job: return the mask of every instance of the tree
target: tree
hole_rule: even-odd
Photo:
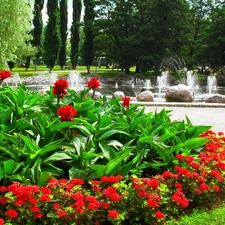
[[[81,25],[80,20],[81,18],[82,2],[81,0],[73,0],[73,17],[71,29],[71,40],[70,38],[71,46],[71,60],[72,68],[75,69],[76,69],[77,64],[78,60],[79,44],[80,40],[79,29]]]
[[[48,66],[50,74],[54,67],[58,57],[61,44],[60,30],[60,26],[59,21],[60,17],[58,4],[58,0],[48,0],[47,5],[48,22],[44,31],[43,51],[43,59],[45,63]]]
[[[35,0],[34,2],[33,19],[33,23],[34,29],[33,27],[32,34],[33,38],[31,42],[33,46],[37,48],[37,52],[35,56],[35,69],[36,71],[37,62],[39,57],[40,57],[42,49],[42,45],[41,41],[43,26],[42,14],[42,10],[44,5],[44,0]]]
[[[32,18],[32,13],[31,7],[28,0],[21,0],[18,5],[18,0],[9,0],[11,1],[0,0],[1,10],[0,19],[1,23],[0,30],[0,47],[1,51],[0,56],[0,68],[4,68],[7,67],[7,61],[14,61],[16,58],[16,54],[17,50],[21,44],[26,42],[26,41],[31,39],[31,37],[28,33],[31,29],[31,24],[30,22]]]
[[[59,64],[62,70],[63,68],[63,67],[66,63],[66,52],[67,38],[68,34],[67,30],[68,18],[68,12],[67,8],[68,8],[67,4],[67,0],[61,0],[60,3],[60,25],[61,41],[61,45],[59,53]]]
[[[206,44],[205,46],[204,44],[204,49],[201,53],[200,58],[206,60],[204,61],[208,63],[208,66],[210,66],[214,69],[218,70],[223,66],[225,65],[225,26],[224,28],[225,20],[225,6],[221,7],[217,7],[213,9],[211,15],[208,20],[210,21],[209,25],[208,26],[207,36],[204,40]]]
[[[87,71],[89,75],[90,72],[90,67],[93,61],[94,56],[93,52],[94,34],[94,24],[95,14],[94,10],[95,4],[94,0],[84,0],[85,11],[84,20],[84,32],[85,36],[82,50],[82,54],[84,62],[87,67]]]

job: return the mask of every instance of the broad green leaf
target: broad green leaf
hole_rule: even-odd
[[[13,173],[14,169],[15,171],[17,167],[18,162],[17,164],[14,160],[9,159],[11,160],[4,161],[3,164],[4,171],[9,175]]]
[[[80,178],[84,180],[87,180],[88,176],[88,174],[92,171],[88,168],[89,169],[79,169],[72,167],[69,171],[69,177],[70,179],[75,178]]]
[[[66,153],[62,152],[56,152],[54,153],[50,156],[44,159],[44,162],[49,162],[49,163],[57,161],[70,160],[73,158]],[[77,157],[78,159],[78,156]]]
[[[52,174],[48,172],[40,172],[39,178],[38,181],[38,185],[41,186],[45,186],[47,183],[49,179],[50,179]]]
[[[115,167],[119,165],[133,150],[136,147],[125,147],[125,148],[120,154],[119,153],[117,157],[112,160],[106,165],[106,169],[105,171],[106,175],[112,174]]]
[[[103,142],[99,142],[99,147],[100,147],[105,158],[109,161],[117,157],[118,155],[114,149],[113,147],[112,149],[112,147],[108,145]]]

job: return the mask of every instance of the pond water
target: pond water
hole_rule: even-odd
[[[150,79],[143,80],[137,81],[137,85],[133,83],[133,80],[129,80],[125,82],[116,83],[116,82],[108,84],[107,82],[102,82],[101,87],[97,90],[103,95],[105,95],[110,98],[114,92],[118,91],[122,91],[126,96],[135,97],[143,91],[147,90],[151,91],[154,95],[154,102],[164,102],[165,100],[164,96],[166,92],[170,87],[167,81],[168,73],[163,72],[161,76],[157,77],[156,85],[152,85]],[[43,73],[39,75],[25,78],[20,78],[17,73],[8,78],[2,83],[5,85],[16,86],[20,83],[24,84],[31,90],[37,92],[41,90],[49,90],[50,86],[54,86],[53,85],[57,78],[57,74],[54,73],[50,75]],[[195,94],[195,102],[204,102],[208,98],[214,95],[225,95],[225,87],[217,87],[215,77],[208,77],[208,81],[207,86],[198,86],[194,80],[194,75],[188,71],[187,76],[187,85],[191,87]],[[79,72],[75,72],[70,74],[67,78],[69,84],[69,88],[73,89],[77,91],[87,88],[87,79],[81,78]]]

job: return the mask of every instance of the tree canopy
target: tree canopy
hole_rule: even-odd
[[[1,11],[0,16],[1,25],[0,28],[0,67],[4,69],[7,65],[7,61],[13,61],[18,58],[19,50],[20,46],[31,38],[29,32],[31,28],[32,10],[31,9],[30,0],[9,0],[11,1],[0,0]]]

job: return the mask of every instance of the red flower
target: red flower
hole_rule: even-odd
[[[120,196],[118,193],[115,193],[110,195],[110,199],[114,202],[115,202],[119,201],[121,197]]]
[[[108,203],[103,202],[101,205],[102,207],[106,209],[109,208],[110,208],[110,204]]]
[[[66,216],[66,212],[63,210],[57,210],[57,215],[60,217]]]
[[[2,70],[0,73],[0,78],[2,82],[4,79],[11,77],[9,76],[11,76],[11,72],[10,71]]]
[[[220,192],[220,188],[216,185],[213,187],[215,192]]]
[[[108,187],[101,193],[107,197],[109,197],[113,194],[117,193],[115,188],[111,187]]]
[[[3,218],[0,218],[0,225],[4,225],[5,223]]]
[[[67,80],[62,79],[58,79],[60,80],[57,80],[54,84],[52,92],[53,95],[57,95],[59,99],[60,98],[63,98],[64,96],[64,95],[68,94],[66,90],[68,88],[68,84]]]
[[[131,104],[130,103],[131,98],[129,97],[123,97],[122,100],[123,101],[122,104],[123,106],[127,107]]]
[[[34,213],[40,213],[40,208],[35,206],[33,206],[32,208],[31,206],[31,211]]]
[[[66,106],[59,108],[58,113],[58,115],[62,116],[61,117],[61,121],[71,121],[75,120],[72,118],[77,115],[77,111],[71,106],[70,105]]]
[[[209,191],[210,189],[208,185],[204,183],[203,183],[199,185],[199,189],[203,191]]]
[[[8,200],[11,200],[7,197],[4,197],[0,198],[0,204],[5,205],[6,204]]]
[[[51,189],[47,187],[43,187],[42,189],[41,187],[41,192],[44,194],[51,194]]]
[[[119,217],[119,214],[117,210],[111,210],[108,214],[108,216],[115,219]]]
[[[7,210],[5,214],[11,218],[16,218],[18,215],[17,211],[15,210]]]
[[[48,196],[50,195],[44,194],[40,197],[40,201],[47,202],[48,202],[52,199]]]
[[[101,85],[98,78],[90,78],[90,80],[88,82],[88,88],[93,89],[93,90],[96,89],[101,86]]]
[[[148,206],[153,207],[151,208],[159,207],[159,206],[158,202],[152,199],[149,199],[148,202]]]
[[[162,212],[158,211],[156,212],[155,213],[155,218],[159,219],[163,219],[164,218],[164,214]]]
[[[153,189],[157,189],[159,184],[157,179],[151,179],[143,178],[142,181],[150,187],[155,188]]]
[[[0,194],[2,191],[2,193],[7,191],[7,188],[4,186],[0,186]]]
[[[177,203],[179,205],[184,208],[188,206],[189,204],[188,200],[186,199],[184,194],[180,191],[178,191],[170,198]]]

